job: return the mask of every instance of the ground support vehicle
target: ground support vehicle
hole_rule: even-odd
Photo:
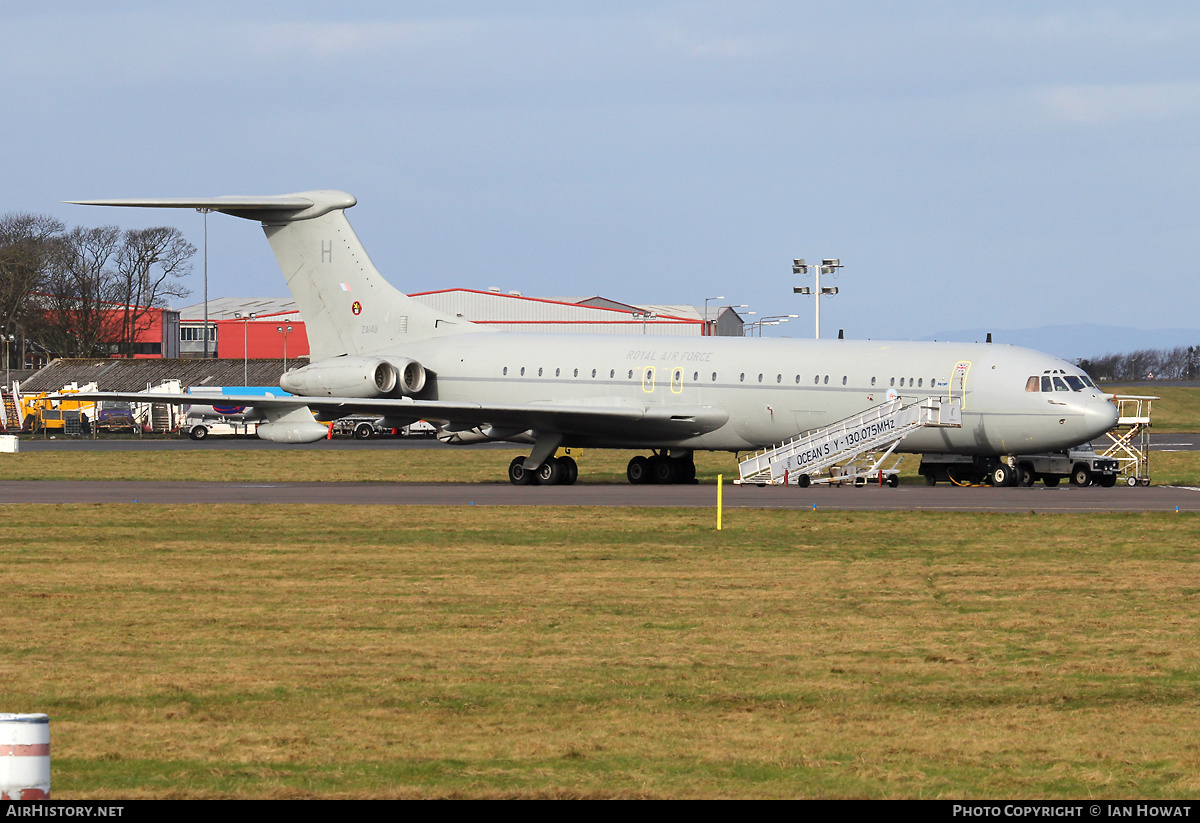
[[[890,468],[884,468],[884,464],[907,435],[926,427],[961,428],[961,408],[957,403],[934,398],[927,398],[907,405],[897,396],[863,412],[844,419],[830,426],[803,433],[778,445],[739,459],[739,477],[734,484],[771,485],[796,485],[801,488],[820,483],[865,485],[872,479],[893,487],[898,485],[898,461]]]
[[[417,421],[411,424],[402,426],[387,426],[387,418],[364,416],[350,416],[334,421],[333,434],[338,435],[353,436],[357,439],[363,440],[381,436],[435,436],[437,429],[424,421]]]
[[[19,395],[20,413],[17,417],[21,420],[25,430],[48,435],[52,433],[75,436],[91,431],[95,408],[94,401],[75,401],[66,396],[80,390],[74,383],[57,393],[43,392]],[[95,389],[95,384],[83,387],[85,391]]]
[[[95,428],[97,432],[111,433],[118,432],[137,433],[141,431],[141,425],[138,421],[131,403],[118,401],[98,401]]]
[[[1096,454],[1091,444],[1087,443],[1063,452],[1039,455],[1024,455],[1014,458],[1016,473],[1016,484],[1029,487],[1040,479],[1045,485],[1052,486],[1067,478],[1075,486],[1086,486],[1094,483],[1103,487],[1111,487],[1116,485],[1119,466],[1117,459]]]
[[[180,430],[186,432],[191,440],[203,440],[210,436],[248,436],[257,434],[258,421],[227,420],[220,418],[205,417],[201,418],[189,416]]]
[[[1117,459],[1096,454],[1089,442],[1062,452],[1002,457],[974,457],[966,455],[936,454],[924,454],[919,471],[929,486],[939,482],[949,482],[959,485],[975,485],[985,483],[995,486],[1031,486],[1040,480],[1047,486],[1056,486],[1065,479],[1080,487],[1096,484],[1105,487],[1113,487],[1116,483],[1119,468]]]
[[[1151,424],[1152,402],[1160,397],[1137,395],[1113,395],[1114,402],[1117,406],[1119,416],[1117,426],[1104,436],[1109,440],[1101,456],[1116,458],[1120,467],[1120,478],[1130,486],[1141,485],[1146,486],[1150,485],[1149,464],[1149,431]]]
[[[384,435],[394,435],[398,430],[383,427],[383,418],[364,416],[351,416],[336,420],[333,424],[333,435],[353,436],[355,439],[364,440]]]
[[[892,467],[884,468],[883,463],[893,454],[891,449],[881,455],[873,453],[865,455],[861,458],[839,466],[837,465],[830,467],[828,477],[812,476],[809,481],[813,485],[824,483],[837,486],[848,485],[860,487],[872,484],[886,485],[892,488],[899,486],[899,467],[904,457],[898,457]]]

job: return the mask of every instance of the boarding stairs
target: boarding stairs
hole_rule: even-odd
[[[904,405],[901,397],[895,398],[823,428],[802,434],[739,462],[740,479],[733,482],[740,484],[769,485],[787,484],[805,486],[813,482],[865,481],[866,477],[895,477],[897,468],[882,469],[883,463],[906,436],[919,429],[927,427],[961,428],[961,406],[956,402],[931,397]],[[822,471],[839,463],[846,463],[835,473],[822,479]],[[855,462],[860,456],[885,450],[878,459]]]
[[[14,390],[0,392],[3,397],[3,402],[0,406],[0,429],[9,434],[20,432],[24,422],[22,412]]]
[[[1118,459],[1119,474],[1128,485],[1149,485],[1149,430],[1151,426],[1152,401],[1160,398],[1156,396],[1126,395],[1113,395],[1113,401],[1118,409],[1118,424],[1106,434],[1110,444],[1099,456]]]

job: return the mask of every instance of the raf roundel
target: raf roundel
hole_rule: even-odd
[[[356,316],[360,315],[362,310],[362,306],[359,301],[355,301],[351,307],[352,313]]]

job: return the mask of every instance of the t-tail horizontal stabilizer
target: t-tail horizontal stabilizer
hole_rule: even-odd
[[[330,189],[271,196],[227,196],[208,198],[150,198],[68,201],[76,204],[129,207],[208,209],[242,218],[260,221],[305,323],[312,363],[346,355],[365,355],[383,350],[402,351],[411,342],[485,330],[458,317],[449,317],[411,298],[393,287],[376,270],[343,213],[358,202],[351,194]]]
[[[315,190],[290,194],[269,196],[224,196],[205,198],[137,198],[67,201],[72,204],[123,207],[199,209],[215,211],[247,219],[259,220],[265,223],[288,222],[315,218],[334,210],[343,210],[356,204],[356,198],[348,193],[334,190]]]

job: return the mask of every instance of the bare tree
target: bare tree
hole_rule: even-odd
[[[1188,379],[1189,367],[1189,352],[1187,347],[1180,346],[1167,350],[1160,350],[1158,378],[1162,379],[1181,380]]]
[[[100,356],[108,353],[110,344],[120,339],[120,313],[115,311],[116,275],[111,266],[121,245],[122,233],[116,225],[94,228],[77,227],[58,239],[39,293],[31,301],[40,311],[30,313],[28,325],[30,332],[47,349],[63,356]]]
[[[1122,354],[1108,353],[1101,357],[1080,360],[1079,365],[1095,379],[1106,382],[1138,382],[1150,379],[1183,380],[1195,379],[1200,369],[1200,347],[1188,346],[1169,349],[1144,349]]]
[[[43,279],[58,236],[64,231],[64,225],[53,217],[23,213],[9,213],[0,218],[0,331],[6,335],[17,333],[27,312],[30,294],[37,288]]]
[[[197,252],[196,247],[187,241],[178,229],[169,227],[125,231],[116,259],[116,302],[123,303],[119,339],[122,356],[129,357],[133,355],[135,342],[139,334],[149,328],[153,319],[150,308],[162,306],[168,297],[184,297],[190,292],[179,280],[191,272],[190,258]]]

